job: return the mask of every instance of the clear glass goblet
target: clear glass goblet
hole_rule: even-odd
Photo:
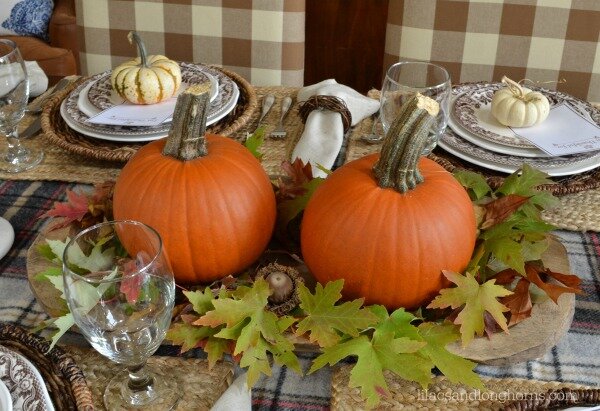
[[[161,378],[146,365],[147,358],[155,352],[165,337],[171,318],[175,293],[174,277],[159,234],[149,226],[133,221],[114,221],[96,225],[81,232],[66,245],[63,257],[63,275],[66,301],[78,327],[93,348],[109,359],[125,366],[126,370],[116,375],[109,383],[104,394],[104,402],[107,410],[143,409],[148,410],[169,410],[175,407],[180,397],[176,378]]]
[[[12,40],[0,39],[0,133],[7,136],[7,150],[0,155],[0,169],[7,172],[16,173],[29,169],[40,163],[43,158],[43,151],[35,148],[26,148],[20,143],[17,128],[19,121],[23,118],[29,95],[29,86],[26,68],[18,47]]]
[[[424,62],[399,62],[389,67],[383,82],[380,101],[381,105],[380,118],[386,134],[403,104],[416,93],[420,93],[437,101],[440,106],[440,110],[426,146],[422,154],[427,155],[432,151],[447,126],[451,93],[451,84],[450,77],[446,69],[435,64]]]

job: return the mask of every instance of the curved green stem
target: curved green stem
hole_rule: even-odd
[[[400,193],[404,193],[414,188],[424,180],[417,165],[424,148],[427,144],[429,132],[439,111],[439,105],[435,100],[417,93],[401,107],[400,111],[386,135],[383,145],[380,158],[373,168],[380,187],[385,188],[393,188]]]
[[[139,35],[134,31],[130,31],[128,34],[128,39],[130,43],[131,44],[136,43],[141,61],[141,66],[144,67],[148,67],[147,64],[147,53],[145,45],[143,41]]]

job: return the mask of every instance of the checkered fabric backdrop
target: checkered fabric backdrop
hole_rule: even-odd
[[[566,336],[541,359],[509,367],[478,366],[477,371],[482,375],[500,377],[516,377],[552,381],[569,382],[600,386],[600,285],[600,234],[593,232],[586,233],[559,231],[557,234],[567,250],[572,272],[581,276],[584,295],[577,296],[575,316],[571,328]],[[0,260],[0,320],[30,328],[47,317],[36,302],[28,286],[26,267],[26,254],[31,243],[47,222],[39,217],[57,201],[65,201],[67,189],[82,189],[87,186],[55,182],[0,181],[0,215],[10,221],[16,231],[15,243],[7,256]],[[329,410],[331,391],[331,368],[327,367],[314,374],[302,377],[285,368],[275,367],[271,378],[262,378],[253,390],[253,408],[257,410]],[[161,355],[177,355],[178,347],[164,346],[157,353]],[[301,365],[307,370],[314,355],[300,354]],[[78,342],[82,339],[72,333],[62,338],[70,343]],[[185,355],[202,356],[200,350]]]
[[[303,86],[304,66],[304,44],[305,0],[76,0],[76,10],[82,74],[89,75],[107,70],[135,56],[137,51],[127,40],[127,33],[132,30],[137,30],[146,43],[149,54],[163,54],[172,59],[219,65],[238,73],[255,85],[264,86],[276,85]]]
[[[566,83],[558,85],[558,89],[590,101],[600,101],[600,0],[481,0],[477,1],[459,0],[390,0],[385,48],[384,69],[398,60],[416,60],[431,61],[447,68],[454,83],[476,81],[500,80],[504,74],[517,81],[526,78],[541,82],[565,79]],[[543,87],[556,88],[555,84],[548,84]]]

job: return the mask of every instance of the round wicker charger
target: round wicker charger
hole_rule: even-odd
[[[74,89],[85,79],[76,82],[54,96],[46,103],[41,116],[41,126],[46,137],[53,143],[66,150],[83,156],[101,160],[120,162],[126,162],[144,143],[121,143],[91,138],[73,130],[65,123],[60,114],[60,106],[62,102],[69,94]],[[237,83],[240,93],[237,104],[229,114],[219,121],[211,126],[207,127],[207,132],[228,136],[234,133],[249,121],[257,107],[257,98],[254,89],[246,80],[236,73],[217,67],[212,67],[221,71]]]
[[[56,410],[77,410],[94,411],[94,407],[91,392],[87,384],[83,373],[77,365],[72,357],[59,347],[55,347],[48,353],[50,342],[40,337],[29,333],[20,327],[5,323],[0,323],[0,344],[10,349],[18,352],[30,360],[37,368],[46,383],[47,388]]]

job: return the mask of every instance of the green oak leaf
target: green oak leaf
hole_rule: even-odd
[[[309,341],[318,343],[322,347],[328,347],[337,343],[340,339],[340,333],[355,337],[359,335],[360,331],[376,323],[378,318],[370,309],[361,308],[364,299],[359,299],[335,305],[341,298],[341,292],[343,285],[343,279],[327,283],[324,288],[320,283],[316,284],[314,295],[300,282],[298,289],[298,293],[300,300],[300,307],[307,316],[299,322],[296,335],[300,336],[309,332]]]
[[[508,332],[508,326],[503,313],[510,310],[498,301],[498,298],[513,294],[503,286],[495,284],[495,278],[480,285],[472,274],[468,272],[464,275],[444,270],[444,275],[457,286],[441,290],[439,295],[429,304],[428,308],[450,308],[455,309],[463,307],[455,320],[455,324],[460,324],[460,331],[464,347],[473,339],[475,334],[482,337],[485,327],[484,316],[487,311],[504,331]]]

